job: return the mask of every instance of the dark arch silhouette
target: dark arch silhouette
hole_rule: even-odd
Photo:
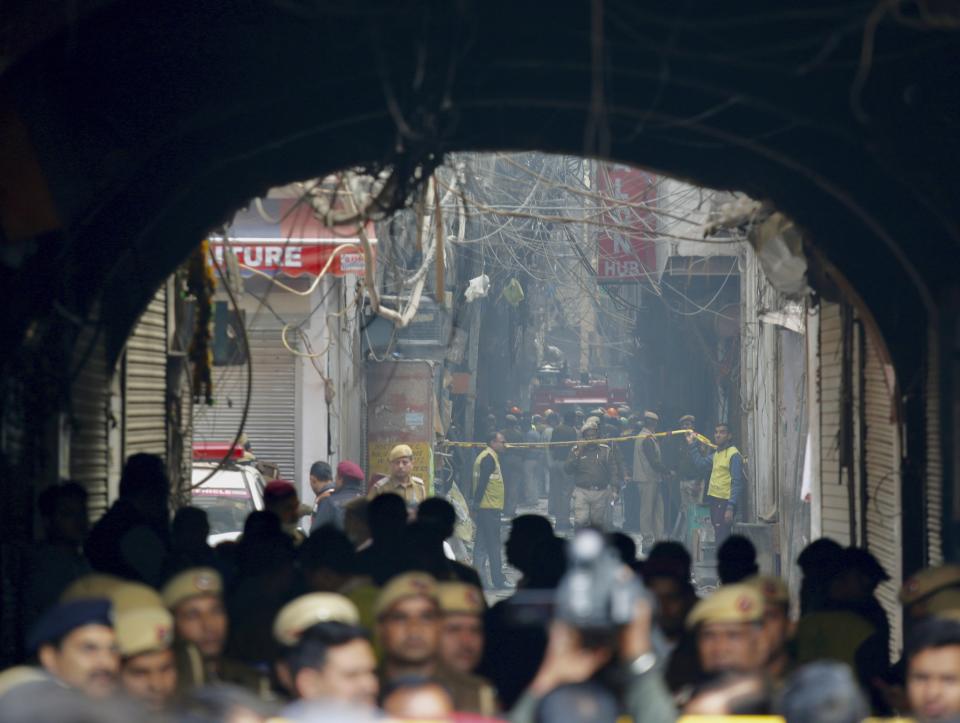
[[[924,435],[922,398],[927,326],[937,323],[937,302],[955,280],[960,188],[956,133],[960,36],[917,19],[876,16],[874,3],[822,0],[784,7],[757,1],[737,5],[664,2],[381,2],[365,4],[254,0],[208,3],[174,1],[159,3],[94,2],[82,5],[68,25],[26,37],[0,83],[1,149],[9,151],[0,180],[24,204],[0,203],[5,230],[16,210],[19,232],[6,237],[20,256],[0,294],[3,337],[19,341],[33,320],[49,315],[54,305],[82,314],[98,298],[110,348],[115,354],[150,293],[206,232],[267,187],[360,163],[391,162],[412,165],[451,150],[535,149],[609,157],[714,187],[736,188],[772,201],[806,230],[815,286],[824,295],[854,297],[881,333],[900,382],[909,437],[906,485],[917,485],[922,474]]]

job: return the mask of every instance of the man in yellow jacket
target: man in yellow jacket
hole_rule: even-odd
[[[715,531],[715,543],[718,548],[729,535],[739,501],[742,496],[745,483],[742,455],[733,444],[732,436],[728,424],[722,423],[716,426],[715,431],[716,450],[708,455],[701,454],[694,431],[688,432],[687,437],[693,463],[701,471],[710,473],[706,499],[710,509],[711,521]]]
[[[491,581],[494,588],[501,589],[507,587],[502,569],[500,532],[501,516],[505,503],[505,490],[499,455],[505,448],[505,436],[499,432],[493,432],[489,438],[487,447],[478,455],[473,465],[471,505],[475,512],[477,533],[474,548],[474,566],[482,576],[484,556],[490,561]]]

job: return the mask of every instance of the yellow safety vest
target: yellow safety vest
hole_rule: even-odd
[[[492,456],[496,468],[491,474],[479,507],[483,509],[492,509],[503,510],[505,502],[504,484],[498,454],[488,446],[476,458],[473,468],[473,482],[472,489],[475,495],[479,482],[480,468],[482,463],[487,456]]]
[[[731,495],[732,477],[730,466],[730,462],[733,456],[740,453],[735,446],[731,446],[714,453],[712,470],[707,494],[712,497],[720,499],[730,499]]]

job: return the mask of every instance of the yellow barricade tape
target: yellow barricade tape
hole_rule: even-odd
[[[586,441],[590,443],[611,443],[642,439],[668,437],[678,435],[686,435],[690,430],[681,429],[668,432],[652,433],[644,433],[633,435],[609,438],[600,438],[588,440],[578,440],[566,442],[542,442],[506,443],[506,448],[527,448],[570,447],[582,444]],[[441,445],[447,447],[482,448],[487,446],[485,442],[465,442],[444,440]],[[716,445],[700,433],[695,433],[695,439],[711,448],[716,449]]]

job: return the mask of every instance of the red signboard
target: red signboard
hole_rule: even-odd
[[[210,243],[215,257],[220,263],[227,252],[235,254],[239,263],[242,275],[252,275],[257,271],[273,275],[298,277],[303,274],[320,275],[335,249],[347,243],[355,247],[339,251],[326,272],[334,275],[363,274],[365,267],[359,239],[349,233],[349,229],[330,229],[322,225],[307,204],[294,199],[263,199],[259,205],[238,212],[227,230],[227,238],[211,236]],[[365,230],[369,239],[375,244],[375,230],[372,223],[368,223]]]
[[[656,270],[655,238],[656,234],[656,217],[652,209],[656,202],[656,175],[626,165],[609,163],[597,163],[597,187],[604,199],[601,204],[606,210],[600,215],[600,226],[597,238],[598,246],[597,277],[599,282],[618,282],[644,279]]]

